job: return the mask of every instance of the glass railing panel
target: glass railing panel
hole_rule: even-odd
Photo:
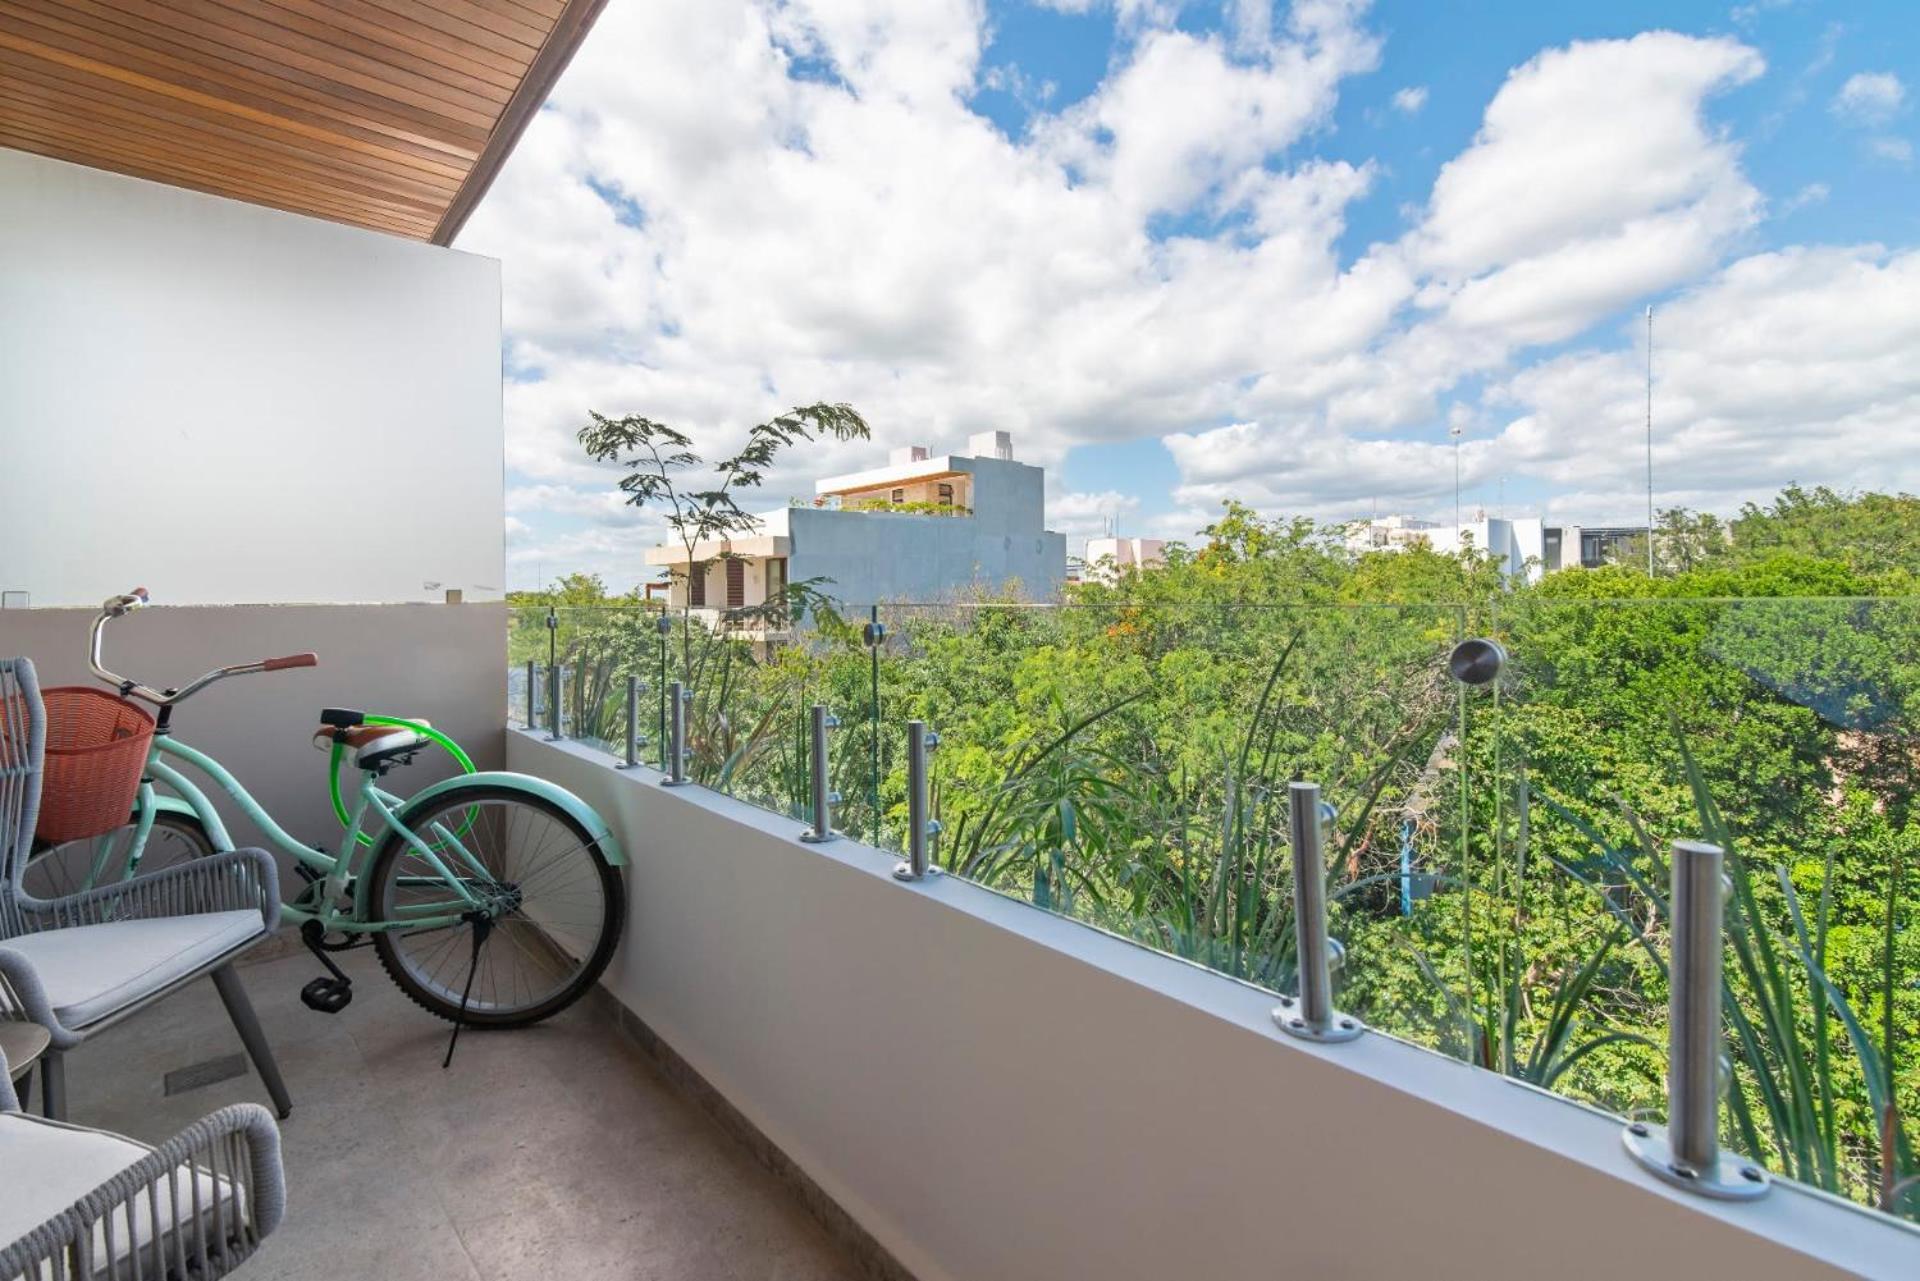
[[[1498,688],[1480,695],[1471,751],[1488,781],[1475,814],[1489,856],[1476,869],[1478,999],[1492,1035],[1487,1066],[1629,1116],[1665,1121],[1669,852],[1673,840],[1702,838],[1727,850],[1724,1034],[1729,1070],[1721,1142],[1790,1178],[1912,1217],[1918,1209],[1911,1118],[1920,1103],[1920,941],[1913,933],[1914,700],[1920,684],[1920,603],[1900,599],[1591,600],[1515,595],[1490,624],[1512,656]]]
[[[642,684],[638,732],[650,740],[640,758],[657,762],[657,724],[662,695],[658,680],[663,650],[659,610],[641,605],[605,606],[515,607],[509,611],[508,664],[509,722],[526,725],[531,710],[536,728],[551,729],[556,673],[561,734],[624,758],[626,748],[628,677],[636,677]]]
[[[649,611],[513,612],[511,706],[524,707],[524,661],[562,655],[568,733],[606,742],[624,674],[691,678],[692,777],[793,818],[797,832],[810,819],[808,708],[824,701],[841,723],[828,742],[838,830],[899,857],[907,848],[907,722],[921,718],[942,736],[930,766],[936,866],[997,891],[1284,995],[1297,990],[1286,785],[1311,779],[1334,806],[1324,866],[1337,1006],[1375,1029],[1630,1118],[1665,1119],[1669,847],[1677,839],[1709,839],[1728,850],[1724,1143],[1785,1176],[1914,1218],[1920,1207],[1912,1118],[1920,1108],[1920,944],[1915,908],[1920,602],[1903,599],[1586,599],[1578,576],[1462,606],[894,605],[820,620],[772,644],[675,619],[664,643]],[[1449,661],[1463,640],[1493,639],[1506,658],[1481,684],[1456,680]]]
[[[1326,869],[1333,933],[1347,955],[1338,975],[1349,1011],[1392,1032],[1464,1055],[1471,1037],[1439,984],[1456,962],[1466,910],[1454,874],[1463,842],[1457,692],[1444,662],[1464,627],[1457,607],[1264,607],[1131,604],[1099,607],[895,606],[881,611],[889,632],[881,664],[883,845],[906,848],[905,722],[920,717],[941,734],[932,770],[939,866],[999,891],[1280,993],[1293,991],[1295,957],[1286,804],[1289,779],[1316,780],[1339,811],[1328,840]]]

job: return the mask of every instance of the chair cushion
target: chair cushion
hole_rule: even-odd
[[[153,1149],[119,1135],[12,1112],[0,1114],[0,1168],[8,1171],[7,1194],[0,1198],[0,1250],[72,1207],[81,1198],[148,1155]],[[133,1198],[134,1206],[119,1205],[92,1227],[95,1266],[102,1272],[154,1240],[154,1216],[157,1207],[163,1237],[169,1236],[181,1219],[191,1220],[196,1204],[210,1223],[217,1203],[222,1225],[233,1225],[245,1216],[245,1188],[222,1175],[181,1166],[175,1178],[158,1182],[152,1198],[143,1193]],[[43,1262],[37,1270],[44,1277],[54,1276],[51,1264]],[[111,1260],[108,1256],[109,1223],[113,1245]]]
[[[0,945],[24,957],[33,968],[60,1023],[71,1031],[81,1029],[139,1002],[268,931],[256,910],[230,911],[122,921],[49,930],[6,938]]]

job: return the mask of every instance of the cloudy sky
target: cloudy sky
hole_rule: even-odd
[[[874,424],[874,441],[795,452],[767,481],[764,507],[911,442],[947,449],[990,427],[1013,432],[1016,455],[1048,468],[1050,525],[1081,539],[1112,517],[1123,532],[1189,537],[1228,499],[1329,520],[1396,511],[1450,517],[1456,425],[1467,506],[1595,525],[1644,512],[1644,308],[1655,306],[1655,481],[1659,502],[1727,511],[1791,482],[1920,491],[1920,31],[1907,0],[1545,4],[1507,0],[613,0],[458,244],[504,261],[510,586],[587,568],[624,588],[644,576],[639,551],[661,537],[657,517],[620,506],[614,474],[585,463],[573,438],[589,409],[680,424],[711,454],[736,446],[746,426],[793,402],[848,400]]]

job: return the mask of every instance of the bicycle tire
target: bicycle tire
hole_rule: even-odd
[[[135,822],[98,837],[52,845],[36,844],[22,873],[22,888],[35,897],[45,900],[124,881],[133,875],[155,872],[192,859],[210,856],[217,852],[197,815],[162,809],[155,816],[154,825],[137,866],[128,866],[124,850],[116,856],[115,864],[94,884],[83,883],[87,878],[74,875],[74,861],[93,861],[75,848],[84,843],[103,840],[121,841]],[[164,842],[172,837],[189,848],[170,851]]]
[[[495,783],[451,789],[423,804],[402,807],[399,821],[416,834],[447,810],[469,810],[464,819],[469,832],[488,827],[497,832],[500,824],[477,817],[487,805],[512,806],[537,814],[572,838],[593,872],[601,898],[590,947],[578,947],[576,966],[561,984],[522,1004],[504,1004],[496,999],[469,1004],[463,1013],[454,974],[464,975],[466,953],[457,950],[470,937],[471,926],[418,931],[374,930],[375,951],[391,979],[415,1003],[440,1018],[478,1028],[528,1027],[569,1007],[595,983],[610,962],[625,923],[624,882],[589,832],[565,809],[533,793]],[[392,909],[405,862],[409,857],[419,864],[411,879],[424,880],[425,864],[401,836],[389,830],[368,869],[370,910],[378,916]],[[497,919],[493,930],[526,954],[529,943],[566,956],[566,947],[555,939],[553,922],[543,927],[526,912],[516,908]],[[462,944],[438,943],[441,952],[451,946],[457,955],[439,959],[456,962],[449,973],[443,963],[430,975],[418,955],[404,946],[409,939],[438,933],[456,935]],[[512,839],[512,819],[508,819],[504,839]],[[523,933],[510,933],[515,925],[525,925]],[[533,876],[547,875],[545,868],[535,868]]]

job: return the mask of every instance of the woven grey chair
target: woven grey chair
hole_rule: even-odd
[[[290,1100],[269,1045],[231,962],[270,936],[278,923],[280,903],[276,865],[269,854],[256,848],[226,852],[56,899],[38,899],[23,888],[22,877],[31,850],[44,758],[45,716],[32,663],[24,658],[0,659],[0,851],[5,877],[0,882],[0,1017],[27,1018],[47,1028],[52,1044],[38,1065],[44,1112],[55,1119],[65,1116],[64,1054],[94,1035],[201,977],[210,976],[281,1117],[290,1115]]]
[[[0,1197],[0,1281],[195,1281],[226,1276],[248,1258],[281,1221],[286,1200],[279,1135],[272,1117],[259,1105],[243,1104],[220,1108],[155,1149],[115,1134],[22,1114],[0,1058],[0,1170],[6,1171],[6,1194]]]

